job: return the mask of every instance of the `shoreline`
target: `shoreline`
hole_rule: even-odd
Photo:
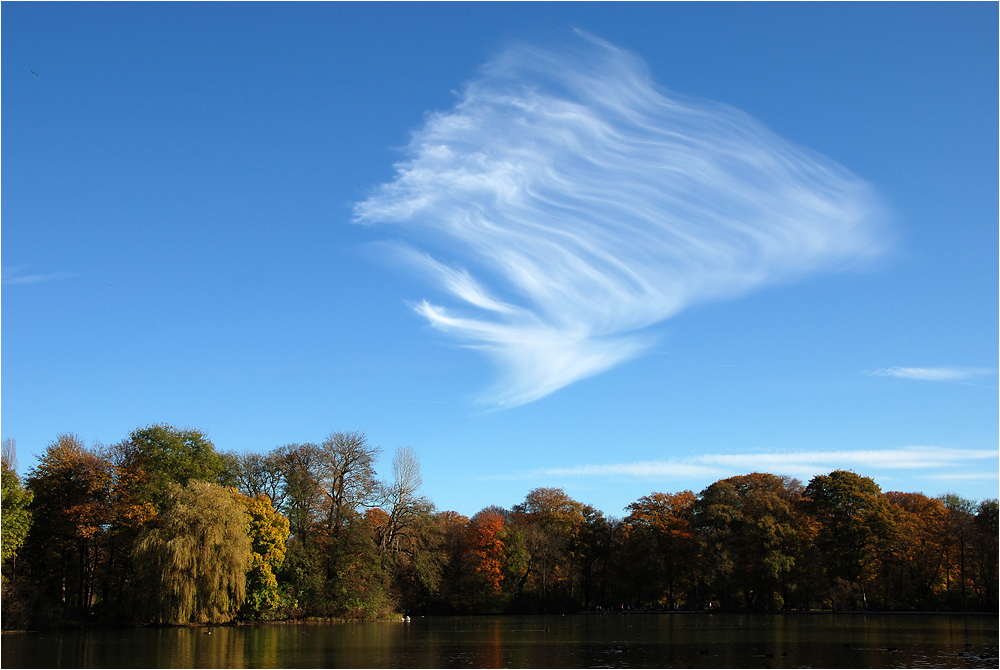
[[[1000,619],[1000,612],[941,612],[919,611],[839,611],[814,609],[807,610],[751,611],[695,610],[637,610],[535,614],[466,614],[420,615],[414,618],[427,619],[501,617],[548,617],[569,616],[660,615],[666,614],[687,615],[765,615],[769,616],[788,615],[919,616],[980,617],[994,617]],[[339,617],[323,617],[244,622],[169,624],[164,625],[136,624],[104,625],[100,624],[68,626],[33,630],[1,630],[0,634],[7,635],[69,631],[155,628],[166,629],[191,628],[234,628],[272,625],[276,626],[336,624],[407,623],[400,617],[372,619],[351,619]]]

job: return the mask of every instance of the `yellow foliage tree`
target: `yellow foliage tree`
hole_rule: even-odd
[[[274,509],[268,496],[262,494],[252,497],[241,494],[231,489],[233,497],[242,507],[246,520],[246,531],[251,543],[250,565],[246,575],[247,598],[245,604],[245,611],[250,615],[256,617],[279,606],[279,595],[276,574],[282,567],[286,554],[286,543],[290,534],[289,520]]]

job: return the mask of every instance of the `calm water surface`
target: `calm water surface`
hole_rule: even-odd
[[[409,623],[267,625],[236,627],[96,630],[3,635],[2,667],[272,667],[326,667],[481,668],[504,667],[698,667],[777,668],[812,667],[846,668],[933,667],[943,668],[998,667],[998,618],[994,616],[801,614],[743,615],[679,613],[501,617],[420,617]]]

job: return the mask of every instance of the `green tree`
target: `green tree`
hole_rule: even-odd
[[[412,509],[404,531],[396,534],[389,551],[380,553],[384,565],[391,575],[393,584],[393,594],[404,611],[417,611],[427,614],[439,594],[448,557],[444,542],[444,528],[430,502],[423,499]],[[380,508],[374,508],[367,511],[365,515],[373,530],[377,546],[381,546],[378,539],[385,537],[391,519],[390,514]]]
[[[185,487],[169,483],[159,520],[142,534],[135,549],[137,564],[150,591],[145,606],[149,618],[159,623],[226,622],[235,617],[246,597],[246,573],[251,569],[252,547],[247,532],[247,521],[243,508],[229,490],[217,484],[193,480]]]
[[[28,572],[17,565],[17,556],[28,535],[32,520],[30,508],[33,497],[32,493],[24,487],[16,471],[16,447],[13,439],[4,439],[2,447],[2,500],[0,504],[0,530],[2,534],[2,556],[0,572],[0,597],[2,601],[3,625],[4,629],[22,629],[28,627],[30,608],[35,591],[22,573]]]
[[[605,566],[609,557],[610,541],[613,531],[613,523],[606,518],[602,512],[586,504],[583,511],[584,523],[575,540],[575,552],[578,558],[576,562],[579,582],[579,603],[586,609],[597,597],[602,603],[604,598],[600,596]],[[508,549],[507,556],[512,553]]]
[[[519,595],[530,589],[543,610],[550,607],[566,607],[575,596],[576,584],[574,578],[579,560],[580,536],[586,524],[587,506],[571,498],[560,488],[539,487],[529,492],[524,502],[514,506],[512,513],[513,524],[523,539],[527,560],[525,571],[518,580],[516,590]]]
[[[806,509],[819,526],[817,542],[824,555],[830,577],[857,586],[863,605],[867,607],[867,584],[874,578],[878,566],[879,544],[893,537],[894,527],[892,508],[879,487],[871,478],[862,476],[850,471],[838,470],[826,475],[818,475],[811,480],[804,493]]]
[[[328,570],[331,564],[329,556],[334,555],[336,571],[332,574],[328,573],[325,586],[326,597],[322,604],[322,613],[367,620],[383,617],[397,607],[391,592],[391,576],[382,562],[374,541],[374,531],[370,521],[365,515],[352,515],[349,521],[343,525],[335,538],[318,536],[331,543],[320,543]]]
[[[443,611],[451,613],[462,610],[465,600],[463,590],[463,577],[465,573],[464,559],[466,554],[465,542],[466,538],[466,528],[469,522],[469,518],[454,511],[443,511],[434,516],[434,520],[441,537],[440,550],[442,554],[441,565],[441,578],[438,590],[438,602]]]
[[[29,507],[33,499],[32,493],[24,488],[20,478],[16,471],[16,448],[14,440],[8,438],[3,441],[0,463],[2,470],[2,502],[0,502],[0,533],[2,533],[2,574],[5,584],[9,577],[9,572],[13,571],[15,559],[18,551],[23,544],[30,528],[32,516]]]
[[[290,602],[296,601],[301,611],[319,615],[332,615],[369,618],[392,607],[389,580],[376,537],[377,529],[386,531],[386,526],[364,516],[363,511],[378,505],[380,492],[373,465],[381,449],[368,444],[365,434],[358,432],[342,433],[334,432],[319,446],[310,444],[282,446],[277,452],[284,464],[284,509],[291,523],[292,536],[288,544],[288,557],[280,577]]]
[[[363,432],[333,432],[320,445],[317,465],[318,507],[311,540],[317,544],[325,563],[328,604],[334,611],[345,609],[353,616],[368,618],[385,607],[385,575],[371,525],[362,515],[365,509],[376,506],[379,489],[374,466],[381,449],[369,444]],[[379,564],[377,568],[370,563],[372,554]]]
[[[116,446],[121,466],[136,473],[134,485],[142,489],[136,493],[140,499],[151,502],[158,508],[162,506],[173,483],[185,486],[192,480],[215,482],[226,472],[226,463],[203,432],[192,429],[179,429],[166,424],[155,424],[134,430],[126,441]]]
[[[795,564],[797,546],[798,522],[793,503],[801,486],[797,481],[765,473],[754,473],[718,481],[701,492],[693,510],[692,521],[702,542],[702,559],[715,580],[718,593],[726,605],[771,609],[777,605],[775,599],[787,574]]]
[[[976,559],[975,580],[975,587],[980,608],[993,611],[997,610],[998,600],[998,580],[1000,580],[1000,569],[998,565],[1000,533],[1000,505],[997,498],[981,501],[977,507],[975,522],[978,533],[975,538],[974,549]]]

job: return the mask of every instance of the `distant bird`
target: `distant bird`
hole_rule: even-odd
[[[39,76],[38,73],[33,70],[30,70],[35,76]]]

